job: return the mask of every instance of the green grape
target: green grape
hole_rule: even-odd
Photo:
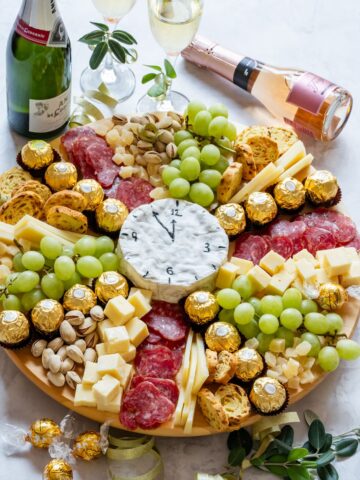
[[[14,282],[19,292],[24,293],[29,292],[32,290],[39,284],[40,280],[39,274],[35,272],[28,270],[27,271],[21,272]]]
[[[228,123],[224,130],[223,135],[232,141],[235,141],[237,136],[237,131],[236,127],[233,123],[229,122]]]
[[[74,252],[82,257],[83,256],[90,256],[95,255],[96,249],[96,240],[94,237],[88,236],[84,236],[75,243],[74,248]]]
[[[301,340],[306,341],[311,345],[311,349],[308,353],[307,356],[317,357],[319,352],[321,348],[321,344],[319,339],[317,335],[314,334],[309,332],[306,332],[301,335]]]
[[[355,360],[360,357],[360,345],[356,342],[352,340],[348,339],[342,339],[338,341],[336,345],[336,349],[338,353],[340,358],[344,360]]]
[[[193,123],[195,118],[197,114],[198,113],[204,110],[206,111],[207,107],[204,103],[199,101],[194,100],[190,102],[189,103],[187,107],[187,112],[188,118],[190,123]]]
[[[199,160],[200,158],[200,150],[198,147],[194,146],[190,146],[182,153],[181,158],[182,160],[188,157],[193,157]]]
[[[56,275],[60,280],[65,281],[70,279],[75,272],[75,264],[73,260],[69,257],[65,256],[61,256],[56,259],[54,266],[54,271]]]
[[[89,278],[96,278],[100,276],[103,272],[103,266],[101,261],[95,257],[87,255],[82,257],[78,259],[76,266],[77,271],[84,277]],[[109,255],[108,253],[104,255]]]
[[[16,272],[21,272],[25,270],[25,269],[22,263],[22,258],[23,254],[20,252],[18,252],[13,258],[13,267]]]
[[[223,156],[221,156],[218,162],[214,165],[213,164],[213,168],[217,170],[222,174],[227,169],[229,165],[229,161]]]
[[[202,111],[198,112],[195,117],[193,123],[193,129],[195,133],[201,136],[206,136],[208,135],[208,131],[209,125],[212,119],[211,113],[206,110]]]
[[[301,304],[300,311],[303,315],[305,315],[309,313],[318,312],[318,307],[317,303],[313,300],[309,299],[304,299],[306,300],[302,300]]]
[[[228,124],[228,119],[222,116],[218,116],[211,120],[211,121],[208,128],[208,134],[213,137],[218,138],[222,137]]]
[[[218,320],[221,321],[233,324],[235,323],[234,318],[234,311],[233,309],[227,310],[228,309],[223,309],[219,312],[218,316]]]
[[[16,272],[18,273],[12,273],[7,277],[6,282],[7,291],[12,294],[15,294],[20,293],[20,290],[17,288],[16,281],[20,273]]]
[[[186,180],[182,178],[178,178],[174,180],[173,180],[169,186],[169,190],[170,194],[173,198],[183,198],[187,196],[189,194],[190,190],[190,183]]]
[[[181,173],[180,172],[177,168],[171,166],[167,166],[163,169],[162,174],[162,179],[165,185],[169,186],[172,181],[177,178],[179,178],[181,177]]]
[[[318,363],[319,365],[324,371],[329,372],[335,371],[340,362],[339,354],[338,353],[336,349],[336,348],[329,346],[324,346],[320,351],[318,355]]]
[[[299,310],[298,310],[294,308],[287,308],[281,313],[280,318],[280,323],[285,327],[290,330],[294,331],[296,330],[302,325],[303,321],[303,317]]]
[[[214,194],[211,188],[207,185],[203,183],[198,182],[191,185],[190,192],[190,198],[193,202],[205,207],[209,206],[214,200]]]
[[[64,293],[64,286],[61,280],[57,278],[53,272],[44,276],[41,281],[41,288],[45,295],[49,298],[56,300],[60,300]]]
[[[199,176],[201,170],[199,161],[194,157],[188,157],[184,159],[183,159],[181,163],[180,168],[181,176],[187,180],[192,181],[196,180]]]
[[[177,147],[178,145],[184,140],[193,138],[192,134],[189,131],[185,130],[180,130],[174,133],[174,142]]]
[[[245,325],[241,325],[237,324],[237,327],[241,334],[247,339],[254,338],[258,335],[260,330],[259,329],[258,323],[254,320],[252,320],[252,321]]]
[[[55,261],[56,260],[46,258],[45,261],[45,266],[50,268],[53,269]]]
[[[22,305],[20,300],[16,295],[10,294],[6,296],[6,297],[2,302],[2,306],[4,310],[14,310],[21,311],[22,309]]]
[[[45,294],[43,293],[41,289],[38,288],[24,294],[21,299],[21,303],[25,311],[29,311],[33,309],[38,302],[46,298]]]
[[[267,313],[262,315],[259,320],[259,327],[262,332],[269,335],[274,333],[278,330],[279,326],[279,322],[277,317],[275,315]]]
[[[119,267],[119,260],[118,256],[114,253],[104,253],[99,259],[101,263],[104,272],[109,271],[117,271]]]
[[[212,169],[206,169],[200,172],[199,178],[200,182],[201,182],[207,185],[211,188],[214,189],[218,186],[220,182],[222,177],[221,173],[216,170]]]
[[[328,332],[330,335],[334,335],[341,332],[343,328],[343,320],[341,316],[336,313],[326,313],[326,317],[328,324]]]
[[[234,311],[234,318],[236,323],[240,325],[248,324],[249,323],[254,319],[255,311],[254,307],[249,303],[242,303],[237,306]]]
[[[261,301],[259,298],[255,297],[250,297],[248,300],[249,303],[254,307],[256,315],[258,315],[258,316],[262,314],[261,307]]]
[[[181,157],[182,153],[188,148],[192,146],[198,147],[198,143],[197,140],[193,139],[188,139],[183,141],[178,145],[177,152],[178,156]]]
[[[234,280],[232,284],[232,288],[239,292],[239,293],[243,299],[248,299],[254,292],[254,287],[251,281],[247,275],[240,275]]]
[[[43,255],[47,258],[51,260],[55,260],[56,258],[62,254],[63,247],[59,241],[51,237],[46,236],[44,237],[43,237],[40,243],[40,250]]]
[[[241,300],[240,294],[234,290],[230,288],[225,288],[218,291],[216,297],[218,303],[222,308],[227,309],[233,309],[237,306],[238,306]]]
[[[288,348],[293,346],[294,338],[295,336],[293,332],[282,326],[280,326],[275,335],[277,339],[278,338],[286,340],[285,341],[285,347]]]
[[[232,142],[226,137],[223,136],[217,140],[217,144],[220,148],[221,150],[221,147],[224,147],[224,149],[232,149]],[[225,151],[226,155],[231,155],[230,152]]]
[[[265,295],[261,300],[261,309],[264,314],[271,314],[277,317],[279,317],[281,313],[283,310],[283,306],[281,297],[273,295]]]
[[[62,255],[65,256],[70,257],[70,258],[74,257],[75,253],[74,252],[74,248],[71,246],[64,246],[63,249]]]
[[[39,252],[35,251],[28,251],[23,254],[22,259],[22,263],[24,267],[28,270],[34,271],[38,271],[42,270],[45,264],[45,259],[43,255]]]
[[[283,306],[285,309],[288,308],[292,308],[296,309],[300,311],[302,302],[302,295],[300,291],[296,288],[288,288],[284,293],[282,297]]]
[[[105,253],[110,253],[114,252],[115,247],[114,242],[110,237],[106,236],[101,236],[97,238],[96,239],[96,247],[95,256],[98,258]]]
[[[219,148],[214,145],[210,144],[208,144],[203,147],[201,151],[200,160],[205,164],[209,166],[213,166],[217,164],[219,162],[220,158],[220,152]]]
[[[81,284],[82,282],[82,278],[79,274],[79,273],[75,271],[71,278],[65,281],[63,281],[63,286],[64,284],[65,291],[69,290],[70,288],[76,284]]]
[[[221,103],[217,103],[212,105],[208,108],[208,109],[211,114],[213,118],[220,116],[228,118],[228,110],[226,106]]]
[[[259,343],[259,345],[257,349],[261,354],[265,354],[268,350],[269,352],[269,347],[271,342],[274,338],[274,335],[270,334],[266,334],[262,332],[260,332],[256,337]]]
[[[310,332],[318,335],[322,335],[328,332],[328,327],[329,327],[327,319],[323,314],[315,312],[312,312],[305,315],[304,325],[306,329]]]
[[[169,166],[174,167],[178,169],[180,169],[181,161],[180,159],[176,159],[172,160],[169,164]]]

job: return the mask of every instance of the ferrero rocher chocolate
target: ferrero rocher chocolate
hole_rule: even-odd
[[[73,474],[72,467],[68,463],[61,459],[52,459],[45,467],[43,473],[43,480],[73,480]]]
[[[97,458],[102,455],[101,442],[101,435],[96,432],[89,431],[81,434],[75,439],[72,452],[75,457],[85,460],[89,461]]]
[[[51,164],[54,160],[54,153],[52,148],[50,144],[42,140],[32,140],[23,146],[21,153],[21,160],[24,165],[28,168],[34,170],[39,170]]]
[[[227,235],[232,236],[236,235],[244,231],[246,226],[246,219],[245,212],[242,206],[238,204],[232,203],[221,205],[216,209],[215,216],[218,220],[220,224],[225,231]]]
[[[61,435],[61,430],[59,426],[52,420],[47,418],[43,418],[34,422],[31,424],[29,433],[26,435],[25,440],[31,443],[34,447],[41,448],[48,448],[52,443],[55,438]]]
[[[248,382],[258,377],[262,372],[264,368],[264,364],[263,359],[259,353],[255,349],[249,348],[243,348],[234,353],[237,359],[237,368],[235,374],[237,378],[244,382]]]
[[[129,213],[127,206],[122,202],[115,199],[109,198],[101,203],[96,209],[95,213],[96,217],[96,221],[99,228],[109,233],[113,233],[119,231]]]
[[[305,185],[306,193],[310,201],[315,204],[318,205],[331,203],[337,195],[339,189],[336,177],[330,172],[326,170],[318,170],[313,173],[306,178]]]
[[[95,286],[95,293],[98,298],[101,302],[105,304],[111,299],[117,296],[121,295],[125,297],[128,297],[129,288],[127,280],[124,276],[114,271],[107,271],[102,274],[97,280]]]
[[[67,189],[72,189],[77,181],[77,172],[76,168],[72,163],[68,162],[57,162],[52,164],[46,169],[45,176],[45,180],[47,184],[51,189],[55,191],[59,191]]]
[[[246,215],[250,221],[257,225],[264,225],[272,221],[276,217],[277,213],[277,206],[273,197],[269,193],[263,192],[252,192],[249,196],[245,204]]]
[[[9,348],[14,348],[21,345],[26,343],[29,338],[30,334],[30,325],[29,321],[24,314],[18,311],[14,310],[5,310],[0,313],[0,343],[2,347]]]
[[[104,199],[104,193],[103,189],[99,183],[95,180],[91,179],[84,179],[77,182],[73,189],[84,196],[87,202],[86,209],[92,211],[96,209]]]
[[[196,291],[188,296],[185,302],[185,310],[192,322],[198,325],[203,325],[214,319],[219,311],[219,306],[214,295],[207,291]]]
[[[59,329],[60,325],[64,318],[64,311],[62,305],[58,301],[51,299],[45,299],[38,302],[31,312],[31,316],[32,322],[37,331],[38,331],[45,335],[50,335],[54,333]]]
[[[260,377],[254,381],[249,396],[250,400],[259,413],[266,415],[271,415],[279,412],[286,406],[287,400],[287,392],[285,387],[276,379],[268,377]]]
[[[348,295],[345,289],[339,284],[330,283],[326,283],[321,285],[319,289],[319,295],[316,300],[319,305],[322,309],[329,310],[335,310],[342,307],[348,299]]]
[[[74,310],[78,310],[85,314],[89,313],[92,307],[96,306],[97,298],[94,292],[88,287],[84,285],[80,284],[76,284],[68,290],[67,290],[64,296],[63,303],[64,308],[69,311]]]
[[[234,352],[239,349],[241,341],[238,331],[234,326],[229,323],[225,322],[215,322],[208,327],[205,334],[205,341],[209,349],[219,352],[225,350],[230,352]]]
[[[305,189],[302,183],[296,179],[292,177],[283,180],[278,183],[277,184],[274,189],[274,197],[277,204],[279,208],[283,209],[288,211],[297,210],[302,207],[305,203],[306,198]]]

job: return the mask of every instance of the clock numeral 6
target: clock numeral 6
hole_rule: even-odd
[[[169,275],[174,275],[174,272],[172,267],[171,266],[167,268],[166,271]]]
[[[211,251],[210,249],[210,245],[207,241],[207,243],[205,243],[204,247],[204,251],[205,253],[209,253]]]

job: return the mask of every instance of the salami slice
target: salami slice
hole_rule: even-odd
[[[121,181],[114,197],[126,204],[126,205],[130,211],[139,206],[145,204],[151,203],[153,200],[149,195],[153,188],[151,184],[145,180],[139,178],[131,177],[131,178]]]
[[[288,237],[293,238],[298,237],[303,235],[306,229],[306,223],[300,219],[291,222],[287,220],[283,219],[275,222],[270,226],[270,233],[271,237]]]
[[[61,142],[64,147],[67,154],[70,160],[72,161],[73,150],[73,146],[76,139],[82,136],[89,136],[96,137],[95,131],[89,127],[77,127],[79,128],[74,128],[67,131],[61,138]]]
[[[262,236],[258,235],[246,234],[242,234],[236,242],[234,251],[233,255],[236,257],[241,258],[252,261],[254,264],[258,264],[261,259],[270,249],[268,243]]]
[[[233,255],[236,257],[245,259],[251,261],[252,261],[251,251],[250,246],[249,237],[251,237],[251,234],[247,233],[242,233],[238,238],[235,243],[235,247]]]
[[[306,238],[303,236],[300,236],[296,237],[291,237],[292,242],[293,246],[293,254],[291,255],[294,255],[304,249],[307,249],[307,245]]]
[[[349,242],[345,244],[344,245],[344,246],[349,247],[353,247],[358,251],[360,251],[360,235],[358,232],[355,237]]]
[[[280,255],[287,259],[291,257],[293,253],[293,242],[290,237],[280,236],[276,236],[278,237],[272,237],[271,240],[271,249]]]
[[[335,248],[337,244],[336,240],[331,232],[325,229],[318,227],[311,227],[306,230],[304,236],[307,243],[307,248],[314,256],[318,250],[321,250]]]
[[[161,301],[152,301],[152,310],[141,319],[148,325],[151,330],[165,339],[175,343],[185,339],[188,329],[186,325],[183,310],[179,304],[172,304]]]
[[[161,393],[163,395],[170,400],[173,404],[177,404],[179,394],[179,390],[174,380],[166,379],[162,379],[151,377],[147,377],[139,375],[136,375],[132,380],[131,384],[131,388],[135,388],[141,383],[145,381],[152,383]]]
[[[346,243],[352,241],[356,237],[357,233],[356,227],[354,223],[350,217],[340,214],[339,212],[331,211],[328,216],[329,220],[335,222],[338,229],[335,235],[336,240],[341,244]]]
[[[150,349],[143,349],[138,352],[135,359],[135,365],[137,373],[141,375],[160,378],[168,378],[173,379],[177,373],[179,369],[177,360],[171,350],[164,346],[157,346]]]

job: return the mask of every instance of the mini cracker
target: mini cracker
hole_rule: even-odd
[[[65,230],[78,233],[86,233],[88,226],[88,221],[86,216],[79,212],[63,206],[54,206],[49,209],[46,216],[47,222],[51,225],[62,230]]]
[[[32,176],[21,168],[19,167],[15,167],[6,171],[0,175],[0,196],[4,201],[4,202],[10,199],[12,194],[13,190],[22,184],[29,180],[32,180]]]
[[[82,194],[72,190],[62,190],[51,195],[47,201],[44,206],[45,213],[47,213],[52,207],[56,206],[60,206],[67,207],[71,209],[79,212],[83,212],[86,208],[87,202],[85,198]]]
[[[248,139],[246,143],[250,146],[254,157],[254,161],[256,165],[257,169],[257,173],[263,169],[267,165],[274,162],[278,159],[279,155],[279,151],[278,147],[277,142],[266,136],[257,135],[252,137]]]
[[[298,137],[295,132],[288,128],[280,127],[269,127],[268,132],[269,130],[269,137],[277,143],[279,151],[280,156],[284,154],[290,147],[298,141]]]
[[[35,180],[29,180],[14,189],[12,193],[12,198],[20,193],[27,192],[31,191],[38,194],[42,199],[44,204],[47,201],[51,195],[51,190],[45,185]]]
[[[217,198],[219,202],[223,204],[228,202],[235,194],[240,188],[242,180],[242,173],[243,167],[241,163],[235,162],[228,167],[223,174],[219,185],[217,188]]]
[[[210,390],[206,388],[202,388],[198,394],[198,402],[203,414],[209,423],[212,428],[217,431],[227,431],[229,428],[229,420],[224,408],[221,403]]]
[[[247,143],[247,141],[251,138],[255,136],[269,136],[269,128],[265,126],[260,126],[254,125],[256,126],[251,126],[241,131],[237,137],[236,142],[237,143]]]
[[[39,219],[42,217],[43,212],[42,208],[43,204],[43,200],[38,194],[31,191],[28,191],[17,194],[5,203],[0,207],[0,221],[14,225],[25,215],[27,214]]]
[[[234,384],[230,384],[219,387],[215,394],[215,398],[220,402],[224,409],[228,418],[229,424],[230,429],[238,429],[241,425],[243,418],[250,414],[251,406],[248,397],[245,390],[239,386]]]

